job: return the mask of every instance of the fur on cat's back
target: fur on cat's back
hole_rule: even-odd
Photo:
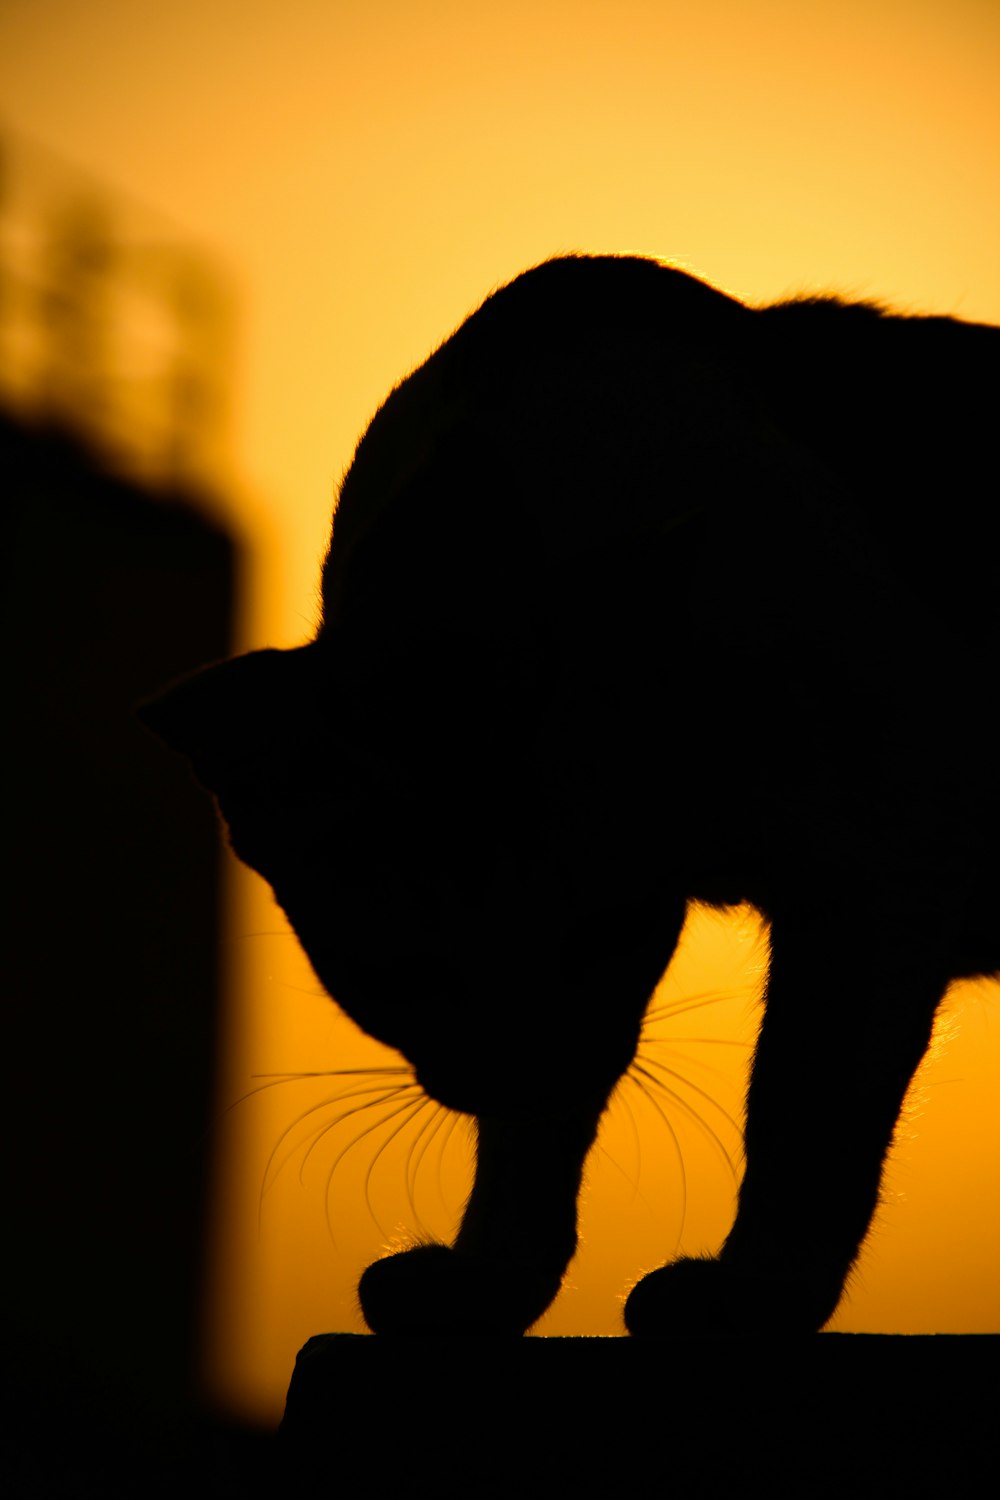
[[[677,270],[634,258],[570,257],[544,263],[493,294],[377,411],[340,489],[323,577],[323,620],[315,639],[293,651],[261,651],[204,672],[147,712],[216,794],[236,852],[270,881],[328,992],[368,1033],[401,1050],[428,1094],[478,1120],[476,1181],[452,1246],[421,1246],[370,1266],[360,1285],[363,1312],[375,1331],[523,1332],[550,1303],[576,1245],[576,1193],[603,1107],[634,1053],[645,1006],[670,960],[689,902],[753,903],[768,921],[772,957],[746,1108],[746,1165],[734,1227],[714,1259],[678,1261],[638,1281],[625,1308],[632,1334],[817,1329],[832,1313],[877,1204],[881,1168],[907,1085],[927,1045],[937,1004],[952,978],[1000,971],[1000,817],[995,736],[998,522],[996,443],[998,329],[819,298],[751,309]]]

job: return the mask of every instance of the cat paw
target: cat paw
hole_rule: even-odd
[[[817,1332],[833,1313],[840,1291],[821,1290],[809,1279],[791,1274],[769,1274],[737,1268],[720,1260],[693,1258],[681,1259],[649,1273],[634,1286],[625,1303],[624,1316],[629,1335],[640,1337],[717,1337],[807,1334]]]
[[[358,1292],[363,1318],[373,1333],[401,1336],[520,1336],[541,1316],[559,1289],[561,1276],[499,1261],[470,1256],[438,1244],[426,1244],[389,1256],[370,1265],[360,1279]]]

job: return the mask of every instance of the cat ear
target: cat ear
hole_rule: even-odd
[[[299,714],[309,688],[304,681],[313,644],[289,650],[264,649],[212,665],[174,683],[157,696],[136,706],[135,712],[140,721],[172,749],[191,758],[201,778],[212,784],[212,768],[267,749],[268,744],[287,738],[289,715]]]

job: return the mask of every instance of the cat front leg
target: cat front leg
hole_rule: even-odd
[[[577,1244],[577,1201],[585,1158],[596,1135],[599,1113],[573,1117],[480,1118],[477,1122],[476,1170],[473,1186],[454,1245],[422,1245],[375,1262],[362,1274],[358,1295],[365,1320],[373,1332],[400,1335],[521,1336],[553,1302]]]
[[[624,1314],[632,1335],[797,1333],[817,1331],[833,1314],[877,1206],[882,1170],[907,1088],[929,1043],[935,1011],[948,979],[931,951],[919,952],[910,932],[894,937],[889,926],[862,937],[835,922],[777,921],[772,925],[772,954],[766,1004],[748,1092],[745,1137],[746,1166],[735,1223],[717,1259],[682,1259],[646,1276],[631,1291]]]
[[[457,1076],[467,1099],[479,1087],[500,1104],[477,1115],[476,1167],[472,1190],[453,1246],[425,1245],[376,1261],[362,1276],[358,1293],[365,1321],[377,1333],[520,1335],[539,1319],[555,1297],[577,1245],[577,1202],[584,1166],[608,1098],[635,1053],[646,1004],[672,953],[686,913],[684,899],[655,890],[638,900],[588,912],[571,926],[563,913],[564,941],[555,950],[538,922],[515,950],[494,941],[494,963],[504,960],[490,1001],[476,1012],[486,1017],[508,1014],[507,1040],[486,1028],[476,1046],[447,1049],[446,1068],[438,1055],[439,1098],[445,1101]],[[508,937],[519,929],[513,920],[506,924]],[[510,1021],[515,995],[520,1003]]]

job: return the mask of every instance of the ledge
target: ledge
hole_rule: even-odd
[[[432,1493],[436,1496],[540,1496],[580,1489],[584,1495],[639,1494],[651,1485],[706,1496],[767,1488],[789,1496],[959,1494],[994,1471],[1000,1342],[997,1336],[904,1336],[821,1334],[795,1341],[643,1341],[624,1338],[531,1338],[508,1341],[397,1339],[329,1333],[312,1338],[298,1354],[274,1456],[279,1469],[306,1489],[361,1485],[373,1493]]]

